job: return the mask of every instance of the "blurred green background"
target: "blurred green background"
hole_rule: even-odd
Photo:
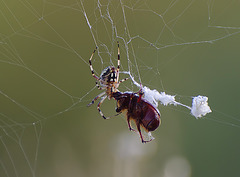
[[[32,1],[2,0],[0,4],[0,81],[1,85],[0,104],[0,177],[7,177],[63,177],[67,176],[102,177],[224,177],[238,177],[240,173],[240,143],[239,139],[240,129],[239,107],[240,73],[240,34],[239,11],[240,5],[239,1],[194,1],[190,0],[172,1],[110,1],[40,0]],[[99,47],[93,59],[93,66],[98,76],[106,66],[117,64],[117,41],[120,41],[121,59],[121,71],[130,71],[137,81],[153,89],[175,95],[177,100],[190,106],[192,96],[205,95],[209,97],[209,104],[213,112],[202,119],[196,120],[186,108],[158,105],[161,113],[162,124],[153,134],[155,140],[150,143],[142,144],[137,134],[128,130],[124,114],[104,121],[96,109],[97,104],[85,107],[101,91],[96,88],[87,62],[94,48]],[[106,116],[115,115],[115,100],[106,100],[101,108]],[[129,79],[118,88],[122,91],[136,91],[138,90]],[[127,74],[120,74],[120,78],[126,78]]]

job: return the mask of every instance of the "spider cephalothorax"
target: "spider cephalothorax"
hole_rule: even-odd
[[[109,66],[103,70],[100,76],[101,77],[96,76],[91,62],[93,56],[97,48],[94,50],[89,60],[90,70],[91,68],[92,75],[97,81],[96,80],[96,85],[99,90],[103,90],[105,89],[106,91],[101,93],[94,98],[90,104],[88,104],[88,106],[92,105],[98,98],[102,97],[102,98],[98,104],[97,108],[99,112],[104,119],[106,119],[106,118],[100,109],[100,106],[104,100],[108,97],[108,99],[110,99],[114,96],[112,96],[113,93],[118,91],[117,89],[120,83],[127,80],[128,78],[123,79],[119,81],[119,77],[120,59],[120,55],[119,42],[118,45],[118,64],[116,69],[114,66]],[[99,85],[98,83],[99,81]]]

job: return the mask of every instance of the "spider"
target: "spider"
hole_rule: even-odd
[[[105,119],[107,119],[106,118],[100,108],[101,105],[107,97],[109,100],[113,97],[113,93],[118,92],[118,88],[120,84],[121,83],[127,80],[128,78],[123,79],[119,81],[119,77],[120,59],[120,53],[119,42],[117,42],[118,48],[118,62],[117,69],[113,66],[109,66],[104,69],[99,77],[95,75],[91,60],[92,60],[94,54],[97,49],[97,46],[94,50],[89,60],[90,69],[93,77],[94,78],[96,79],[96,85],[99,90],[106,90],[95,97],[88,105],[89,106],[91,106],[95,101],[101,97],[102,97],[97,106],[97,108],[101,116]]]

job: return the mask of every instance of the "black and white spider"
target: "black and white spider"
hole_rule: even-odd
[[[96,76],[94,72],[94,70],[91,61],[96,50],[97,50],[97,46],[96,48],[93,52],[89,60],[90,69],[92,73],[92,75],[97,81],[96,80],[96,85],[99,90],[106,90],[98,95],[93,99],[91,103],[88,104],[88,106],[91,106],[98,98],[102,97],[97,106],[97,108],[101,116],[105,119],[107,119],[106,118],[100,109],[100,106],[107,97],[110,101],[110,99],[113,98],[113,93],[118,92],[118,90],[119,84],[127,80],[128,78],[123,79],[119,81],[119,77],[120,59],[120,52],[119,43],[117,43],[118,47],[118,62],[117,69],[113,66],[109,66],[103,70],[100,76],[101,77]],[[99,85],[98,83],[99,81]]]

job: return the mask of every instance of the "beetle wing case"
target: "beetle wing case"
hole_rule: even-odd
[[[142,119],[142,124],[144,128],[148,131],[153,131],[159,126],[161,122],[160,118],[160,114],[158,114],[158,113],[155,108],[154,108],[149,105],[148,108],[143,115],[145,115]]]

